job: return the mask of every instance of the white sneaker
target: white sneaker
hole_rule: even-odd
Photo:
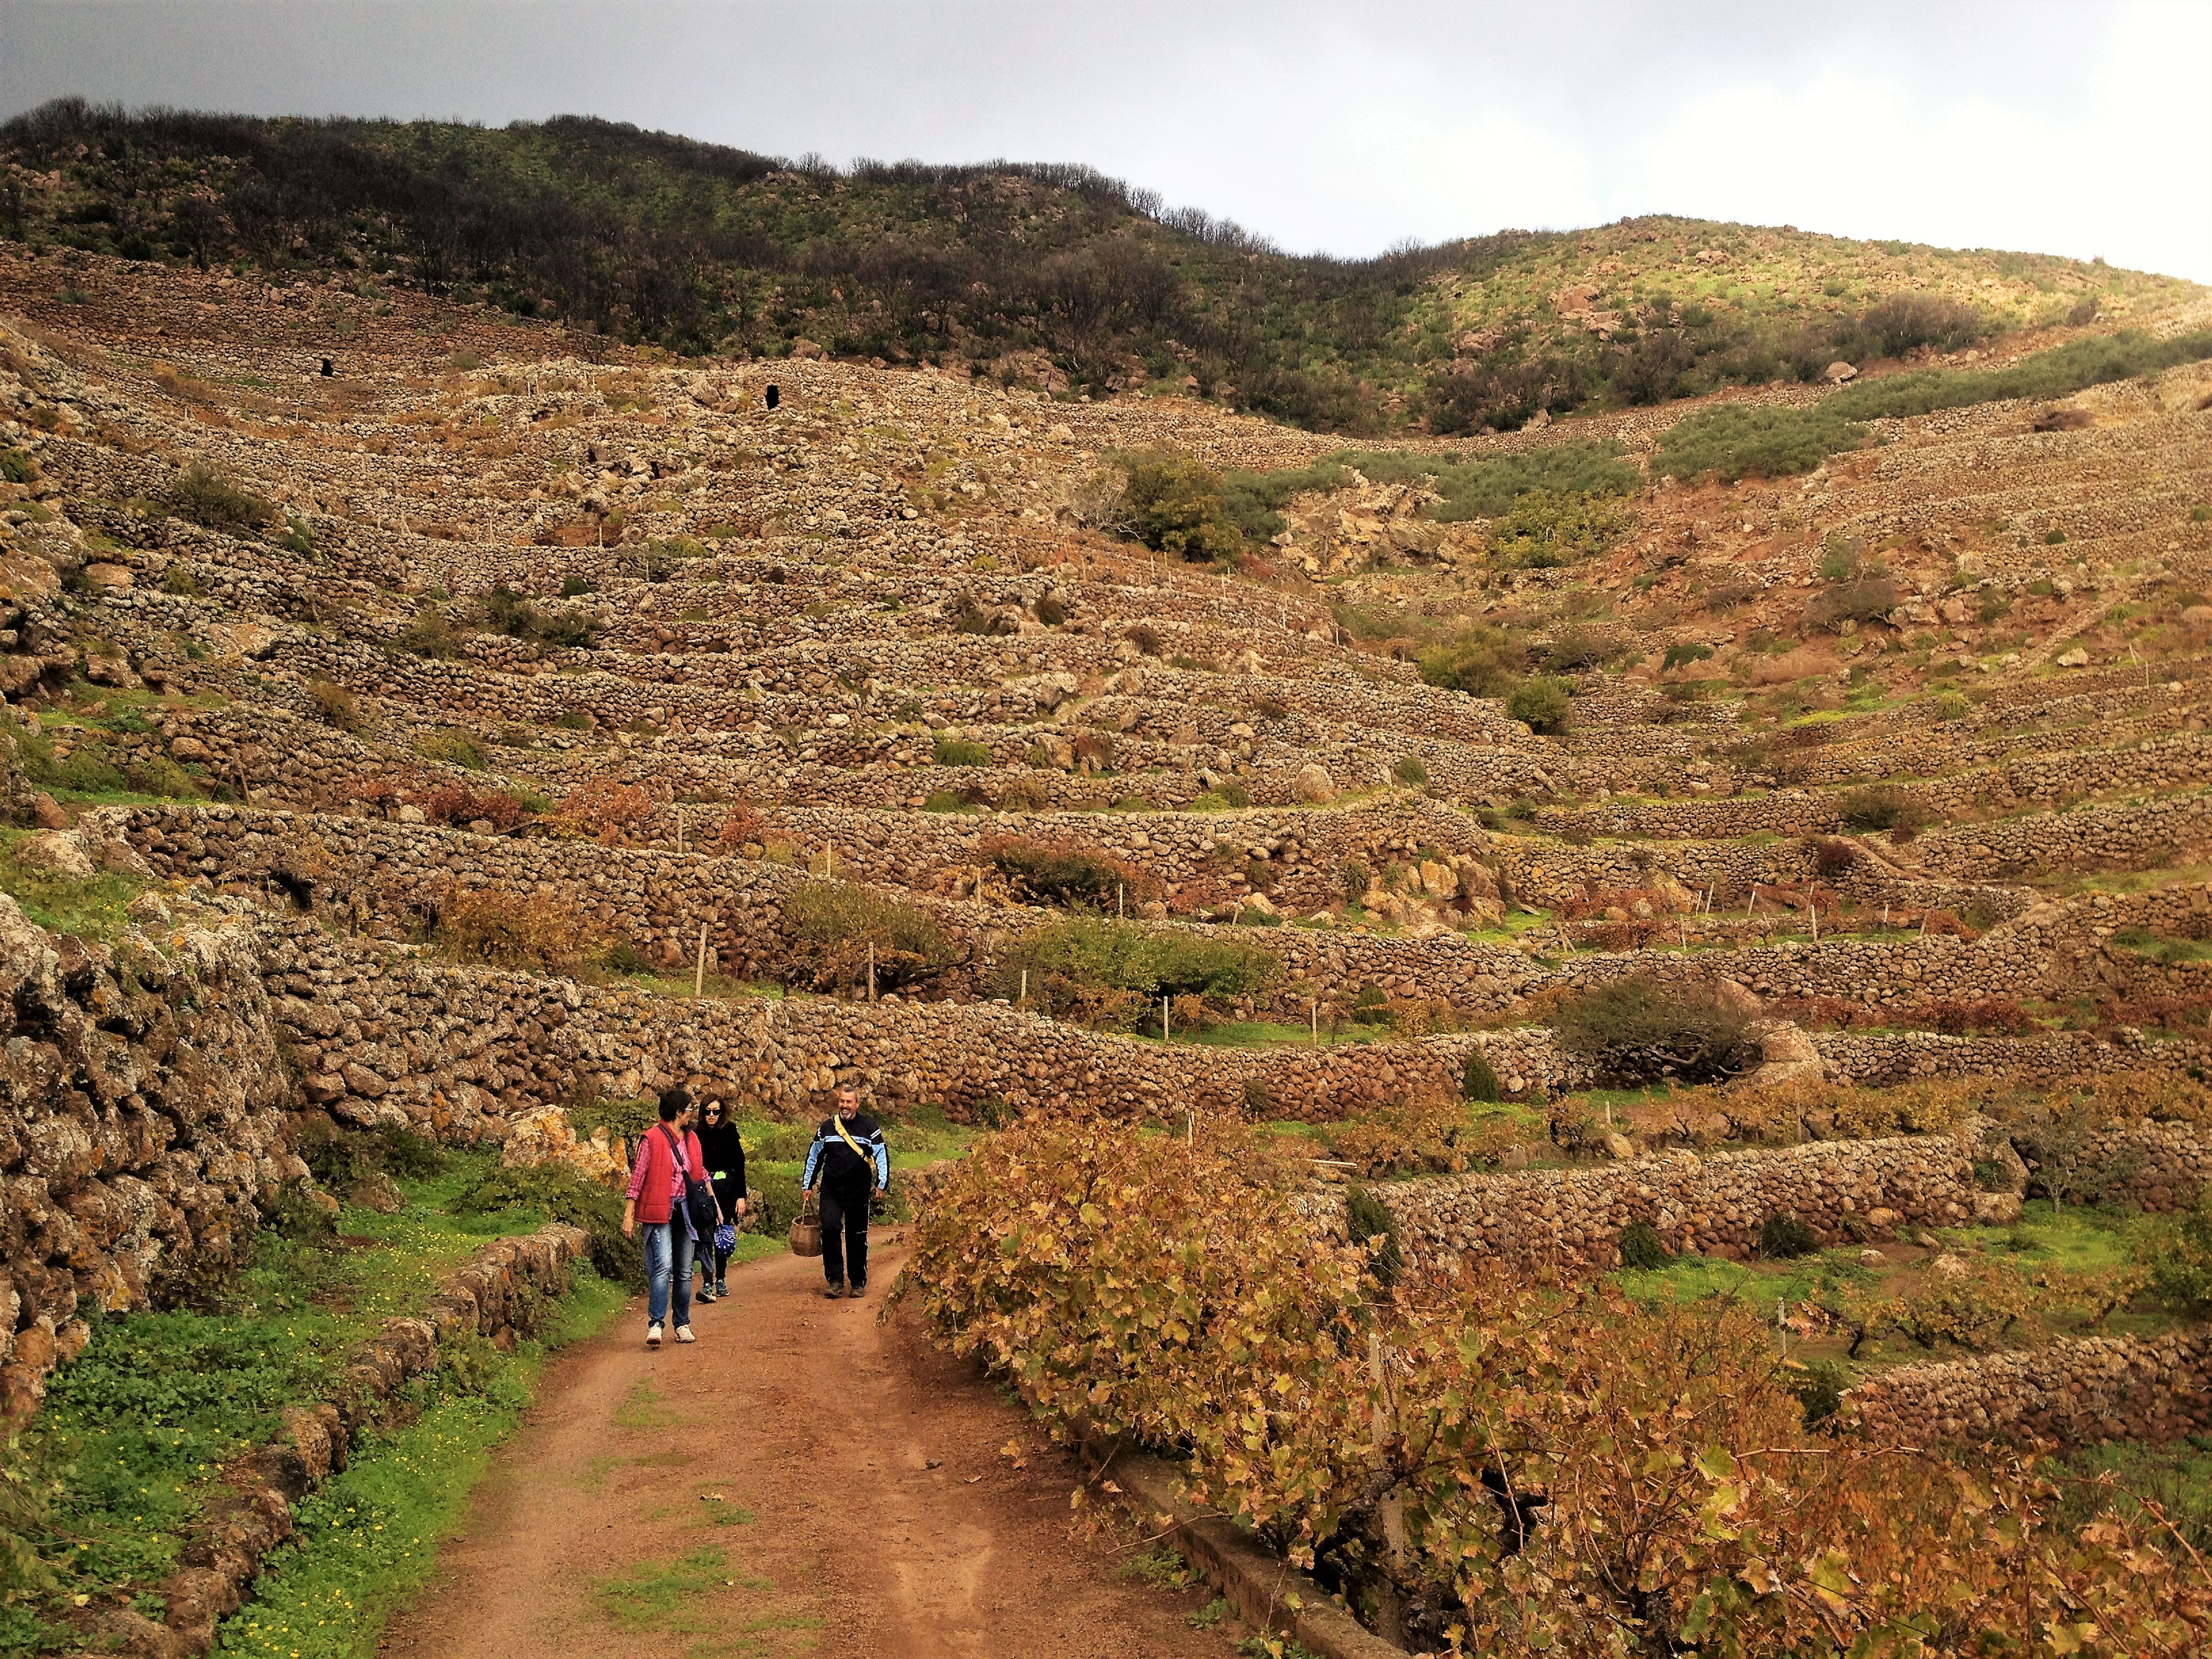
[[[661,1345],[663,1339],[663,1327],[660,1322],[655,1322],[649,1324],[645,1343],[648,1348],[657,1349]]]
[[[690,1326],[687,1324],[677,1326],[675,1334],[677,1341],[680,1344],[688,1344],[696,1341],[696,1337]]]

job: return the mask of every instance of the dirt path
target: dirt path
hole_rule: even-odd
[[[643,1659],[797,1655],[878,1659],[1224,1658],[1230,1626],[1200,1632],[1187,1620],[1207,1598],[1117,1577],[1114,1554],[1069,1537],[1070,1460],[1046,1451],[1018,1470],[999,1449],[1012,1438],[1036,1443],[1025,1418],[965,1366],[931,1350],[906,1317],[879,1326],[875,1315],[903,1255],[882,1240],[866,1302],[823,1300],[818,1263],[784,1255],[732,1273],[731,1301],[696,1310],[697,1345],[646,1351],[641,1301],[608,1334],[562,1354],[543,1378],[539,1402],[477,1496],[470,1528],[442,1553],[439,1580],[420,1602],[393,1622],[380,1651],[408,1659]]]

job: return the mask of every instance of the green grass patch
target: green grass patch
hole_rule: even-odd
[[[267,1559],[252,1601],[222,1624],[219,1651],[270,1659],[372,1659],[388,1618],[425,1587],[441,1546],[465,1520],[469,1496],[488,1466],[490,1452],[518,1427],[547,1353],[601,1329],[623,1307],[628,1292],[586,1270],[538,1336],[508,1357],[485,1342],[467,1372],[449,1365],[420,1384],[422,1415],[403,1429],[365,1437],[345,1470],[295,1507],[295,1540]]]
[[[125,875],[106,873],[83,881],[27,864],[16,856],[19,845],[33,832],[0,830],[0,890],[16,902],[31,921],[52,932],[67,933],[98,942],[117,937],[129,926],[126,908],[144,889],[145,884]]]
[[[544,1218],[525,1212],[465,1218],[445,1213],[444,1204],[491,1169],[491,1154],[454,1154],[434,1177],[399,1182],[409,1206],[392,1216],[349,1207],[340,1213],[336,1237],[292,1238],[268,1228],[255,1235],[250,1261],[234,1275],[203,1274],[179,1291],[186,1305],[165,1312],[140,1311],[99,1322],[83,1354],[54,1377],[44,1409],[8,1459],[9,1474],[46,1487],[49,1498],[21,1534],[52,1574],[45,1595],[18,1599],[0,1617],[10,1651],[74,1650],[78,1643],[50,1618],[79,1595],[96,1604],[143,1591],[173,1570],[183,1534],[210,1492],[222,1462],[270,1437],[283,1407],[326,1397],[344,1381],[336,1361],[387,1316],[419,1310],[440,1279],[493,1236],[534,1231]]]
[[[1847,420],[1918,415],[1950,408],[2011,398],[2054,399],[2098,385],[2155,373],[2179,364],[2212,357],[2212,331],[2202,331],[2160,340],[2130,329],[2113,335],[2078,340],[2030,356],[2006,367],[1989,369],[1927,369],[1886,376],[1832,393],[1819,405]]]
[[[1808,407],[1755,406],[1734,403],[1712,407],[1686,416],[1662,434],[1650,465],[1654,477],[1669,475],[1686,481],[1713,476],[1731,483],[1752,473],[1771,478],[1810,471],[1832,453],[1861,447],[1868,438],[1868,429],[1829,408],[1826,399]]]

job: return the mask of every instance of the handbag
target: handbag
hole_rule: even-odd
[[[720,1218],[720,1208],[710,1182],[693,1177],[676,1136],[665,1131],[673,1158],[684,1179],[684,1208],[695,1237],[711,1237]]]
[[[799,1201],[799,1218],[791,1224],[791,1253],[794,1255],[820,1255],[822,1252],[822,1213],[814,1207],[814,1194],[809,1193]]]

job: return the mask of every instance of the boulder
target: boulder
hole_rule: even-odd
[[[72,831],[44,829],[18,842],[14,854],[20,862],[76,880],[91,880],[98,872],[82,838]]]
[[[1294,799],[1303,805],[1323,805],[1335,800],[1336,792],[1333,781],[1327,770],[1317,763],[1309,763],[1300,769],[1292,781],[1291,790]]]

